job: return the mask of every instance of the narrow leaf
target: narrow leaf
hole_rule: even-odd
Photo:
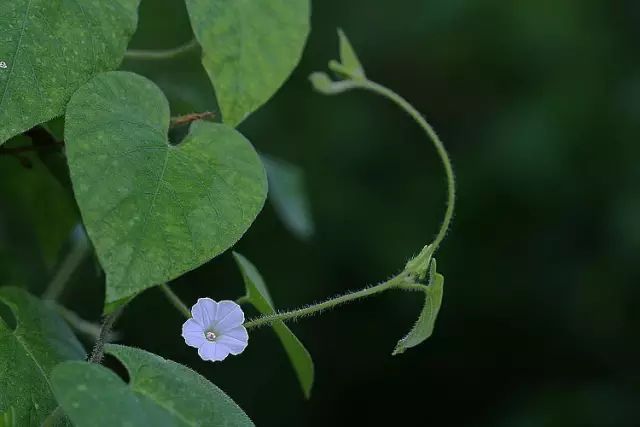
[[[108,345],[106,351],[117,358],[127,369],[130,379],[128,385],[112,371],[100,365],[83,362],[65,362],[55,368],[52,375],[52,386],[59,403],[76,427],[149,426],[159,427],[172,426],[198,426],[207,427],[230,426],[253,426],[252,422],[237,404],[221,390],[202,376],[187,367],[139,349],[117,345]]]
[[[139,0],[88,0],[74,1],[52,0],[2,0],[0,8],[0,61],[3,65],[0,69],[0,146],[11,137],[62,114],[66,104],[74,91],[96,73],[117,68],[123,57],[130,38],[137,26],[137,9]]]
[[[351,44],[343,31],[339,28],[338,32],[340,45],[339,46],[341,64],[351,77],[357,77],[364,78],[365,76],[364,70]]]
[[[84,86],[74,95],[68,107],[65,128],[69,166],[75,194],[88,233],[107,276],[106,302],[108,311],[147,288],[173,279],[201,265],[231,247],[246,231],[262,208],[267,192],[266,174],[260,159],[250,143],[239,133],[226,125],[200,121],[193,123],[185,140],[178,145],[171,145],[167,139],[170,117],[167,100],[155,84],[143,77],[127,72],[112,72],[99,75]]]
[[[414,347],[421,343],[431,336],[433,331],[436,319],[439,312],[442,300],[443,292],[444,277],[440,274],[436,272],[436,263],[434,258],[432,261],[430,275],[431,279],[429,284],[425,289],[425,303],[417,321],[408,334],[398,342],[392,354],[395,355],[402,353],[407,349]]]
[[[314,379],[314,367],[312,359],[308,351],[288,327],[282,321],[272,323],[273,329],[279,338],[292,364],[304,393],[309,399]],[[274,306],[263,279],[258,271],[253,264],[240,254],[234,252],[234,256],[237,264],[242,274],[246,289],[246,294],[250,302],[262,315],[275,314]]]
[[[20,426],[39,425],[57,405],[49,384],[49,377],[52,370],[58,363],[68,360],[80,360],[86,357],[84,350],[65,322],[49,307],[23,290],[12,287],[2,287],[0,291],[0,415],[0,421],[4,418]]]
[[[314,233],[314,226],[310,209],[310,204],[307,195],[303,174],[301,169],[293,165],[282,160],[263,155],[262,156],[269,182],[269,198],[273,205],[278,215],[285,225],[293,234],[302,239],[308,239]]]
[[[203,50],[202,62],[213,84],[224,122],[234,127],[272,97],[288,77],[299,61],[310,27],[310,0],[185,0],[194,32]]]

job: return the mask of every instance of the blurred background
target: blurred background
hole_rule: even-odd
[[[201,361],[179,336],[183,319],[155,289],[136,297],[117,325],[123,343],[140,347],[194,368],[231,395],[258,425],[297,426],[406,424],[448,426],[640,426],[640,287],[640,54],[640,2],[597,0],[402,0],[387,2],[322,0],[313,2],[312,32],[300,65],[281,91],[239,127],[261,152],[297,165],[303,171],[316,232],[306,240],[288,230],[270,203],[236,248],[261,270],[278,309],[292,308],[385,279],[400,270],[406,261],[435,235],[444,211],[445,187],[443,170],[430,143],[411,120],[385,100],[358,91],[332,98],[313,93],[306,77],[337,56],[337,26],[348,34],[370,77],[399,92],[423,112],[448,146],[458,178],[459,202],[452,229],[438,254],[439,269],[445,276],[445,298],[433,338],[402,355],[391,357],[391,350],[416,319],[422,301],[414,294],[388,293],[291,326],[315,359],[316,379],[311,400],[305,401],[282,347],[268,328],[253,333],[246,353],[217,365]],[[10,157],[0,157],[0,284],[20,285],[41,294],[69,248],[65,241],[78,218],[72,196],[35,157],[29,169]],[[170,61],[149,63],[126,61],[122,67],[152,77],[169,96],[174,114],[216,109],[215,97],[196,53]],[[190,40],[191,32],[182,0],[143,0],[133,48],[170,48]],[[191,305],[197,297],[236,298],[244,292],[241,278],[229,252],[173,283],[173,289]],[[87,319],[97,322],[102,304],[104,280],[94,259],[86,259],[59,300]]]

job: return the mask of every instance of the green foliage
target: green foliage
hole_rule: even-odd
[[[9,161],[0,166],[0,182],[3,186],[3,196],[2,217],[14,224],[18,224],[32,230],[37,240],[42,257],[47,267],[53,266],[65,241],[66,241],[73,226],[78,221],[72,196],[57,182],[35,156],[31,155],[27,157],[33,166],[29,169],[25,169],[18,161]],[[6,146],[11,146],[14,140],[23,144],[31,142],[26,138],[17,137],[8,142]],[[52,223],[57,225],[52,228]]]
[[[351,78],[366,78],[364,69],[353,48],[350,42],[345,34],[342,30],[338,30],[339,40],[340,63],[333,61],[329,63],[330,68]]]
[[[257,154],[249,142],[230,126],[199,121],[192,125],[188,136],[177,146],[168,143],[169,108],[165,97],[151,81],[131,73],[113,72],[97,76],[74,95],[68,107],[66,123],[67,155],[76,198],[86,227],[107,276],[106,304],[111,308],[147,288],[173,279],[213,258],[233,245],[247,229],[260,211],[266,197],[267,185],[264,169]]]
[[[107,368],[86,362],[64,362],[54,369],[51,379],[53,389],[60,405],[76,427],[110,427],[118,425],[145,426],[200,426],[207,427],[230,426],[253,426],[251,420],[223,391],[189,368],[139,349],[117,345],[108,345],[106,351],[116,357],[127,369],[130,378],[128,384]]]
[[[314,234],[314,226],[302,170],[296,166],[285,161],[268,156],[262,155],[261,157],[265,166],[269,183],[269,199],[272,203],[284,225],[295,235],[302,239],[308,239]]]
[[[422,287],[425,295],[425,302],[418,319],[408,334],[398,342],[392,354],[395,355],[400,354],[407,350],[420,344],[432,335],[435,323],[441,306],[443,293],[444,277],[436,271],[436,261],[434,258],[431,262],[431,267],[429,272],[430,278],[428,286]]]
[[[49,377],[53,368],[60,362],[71,360],[80,360],[86,357],[84,350],[67,325],[52,309],[23,290],[12,287],[2,287],[0,291],[0,419],[11,420],[18,426],[39,425],[46,416],[57,406],[49,385]]]
[[[38,150],[38,173],[47,168],[58,184],[30,176],[21,181],[36,191],[26,195],[14,188],[14,197],[24,211],[37,203],[46,204],[46,218],[30,219],[46,258],[53,259],[77,217],[75,206],[57,204],[67,190],[73,190],[85,228],[106,276],[105,318],[100,328],[65,307],[57,306],[74,327],[97,336],[90,362],[79,361],[87,356],[68,327],[48,305],[17,288],[0,288],[0,426],[18,425],[66,424],[63,413],[77,426],[147,425],[162,426],[252,426],[249,417],[220,389],[186,367],[136,348],[108,345],[105,350],[127,367],[129,382],[99,364],[122,305],[147,288],[162,284],[166,294],[186,317],[191,317],[188,308],[165,284],[211,260],[234,245],[256,219],[267,197],[267,172],[276,211],[293,234],[307,239],[314,231],[301,171],[288,163],[265,157],[266,169],[255,149],[234,127],[273,96],[298,63],[309,32],[310,0],[185,0],[195,39],[177,48],[158,51],[131,50],[127,56],[138,60],[169,61],[183,56],[195,63],[208,89],[211,81],[217,97],[209,96],[184,96],[185,88],[171,71],[151,72],[168,89],[179,110],[188,109],[199,99],[212,112],[216,103],[221,111],[220,124],[202,120],[218,114],[200,111],[172,118],[168,99],[155,83],[132,72],[116,72],[137,24],[138,0],[96,1],[18,0],[2,3],[0,61],[0,145],[14,137],[25,145],[5,144],[0,153],[14,157],[22,166],[33,167],[30,151]],[[307,399],[314,383],[314,365],[308,350],[284,323],[394,289],[425,292],[426,301],[418,321],[406,337],[399,341],[393,354],[401,353],[431,336],[442,298],[443,280],[431,258],[443,238],[453,213],[454,185],[450,162],[441,142],[419,112],[396,93],[366,78],[364,69],[346,36],[339,30],[340,60],[328,64],[339,80],[333,82],[325,73],[310,76],[315,88],[330,95],[356,88],[371,90],[392,100],[412,116],[433,140],[446,168],[449,188],[448,207],[438,238],[405,266],[405,270],[387,281],[286,312],[277,313],[261,274],[246,258],[234,252],[247,291],[242,300],[251,303],[262,316],[244,322],[241,335],[220,337],[245,343],[245,330],[271,324],[287,355]],[[89,249],[86,238],[73,245],[42,297],[56,300]],[[231,318],[214,304],[196,331],[184,327],[183,336],[190,346],[217,340],[218,328]],[[2,170],[1,183],[17,177],[16,164]],[[202,49],[202,69],[195,54],[198,43]],[[12,246],[1,240],[3,254]],[[431,272],[428,286],[424,285],[427,270]]]
[[[309,30],[310,8],[309,0],[271,0],[267,1],[241,0],[185,0],[195,35],[203,50],[202,62],[214,86],[224,122],[235,127],[269,99],[280,88],[300,59]]]
[[[282,321],[272,322],[272,327],[279,338],[292,364],[304,393],[308,399],[310,396],[314,378],[314,367],[312,359],[308,351],[300,341],[286,325]],[[262,277],[254,265],[240,254],[234,252],[234,257],[241,272],[245,284],[246,292],[246,297],[251,304],[263,315],[270,315],[276,313],[273,303]]]
[[[99,72],[114,69],[120,64],[130,37],[136,29],[138,0],[116,0],[112,1],[94,0],[74,1],[52,0],[3,0],[1,6],[2,14],[0,32],[0,61],[5,62],[6,68],[0,68],[0,146],[10,138],[63,113],[65,106],[73,92],[93,75]]]

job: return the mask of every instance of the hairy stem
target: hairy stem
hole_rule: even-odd
[[[196,39],[193,39],[188,42],[180,46],[174,48],[159,50],[145,50],[131,49],[126,51],[125,58],[136,60],[170,60],[192,50],[197,48],[199,45]]]
[[[159,286],[167,298],[177,310],[181,312],[187,318],[191,318],[191,312],[186,304],[184,304],[180,298],[173,292],[167,284],[162,284]]]
[[[107,342],[107,338],[111,335],[113,326],[120,315],[123,309],[124,308],[120,308],[105,316],[98,336],[91,355],[88,360],[91,363],[95,363],[100,364],[104,357],[104,347]]]
[[[246,322],[244,325],[248,330],[254,328],[270,324],[277,321],[289,321],[317,314],[323,311],[331,309],[343,304],[351,302],[362,298],[369,297],[393,288],[399,288],[406,283],[407,279],[406,274],[402,273],[389,280],[374,286],[368,287],[361,290],[334,297],[323,302],[298,309],[259,317]]]
[[[436,237],[433,243],[434,251],[435,252],[445,237],[450,225],[454,213],[456,193],[455,178],[452,165],[446,149],[443,143],[433,128],[420,113],[405,99],[390,89],[375,82],[365,79],[355,79],[346,81],[339,83],[344,83],[344,89],[354,89],[358,88],[368,90],[389,99],[410,115],[425,132],[433,144],[441,160],[446,174],[448,195],[447,198],[447,206],[443,221]]]

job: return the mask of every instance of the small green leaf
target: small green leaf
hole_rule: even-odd
[[[434,251],[433,245],[426,245],[417,256],[408,261],[405,267],[405,272],[409,273],[416,281],[421,282],[426,278],[426,275],[429,269]],[[431,271],[432,273],[436,270],[432,267]]]
[[[5,0],[0,7],[2,15],[0,30],[0,60],[4,65],[0,70],[0,146],[10,138],[46,121],[63,114],[65,105],[77,88],[98,72],[114,69],[120,64],[130,38],[137,26],[137,9],[139,0],[91,0],[73,1],[51,0]]]
[[[174,426],[199,426],[206,427],[229,426],[253,426],[252,422],[239,406],[221,390],[202,376],[187,367],[139,349],[117,345],[107,345],[106,352],[116,357],[127,369],[130,379],[128,385],[112,371],[100,365],[83,362],[64,362],[54,369],[51,380],[53,389],[60,405],[76,427],[149,426],[157,427]]]
[[[261,155],[267,173],[269,184],[269,198],[273,205],[278,215],[285,225],[293,234],[302,239],[307,239],[313,235],[314,227],[302,170],[295,166],[282,160],[263,155]]]
[[[310,5],[308,0],[185,0],[194,32],[203,50],[202,62],[213,84],[224,122],[234,127],[272,97],[288,77],[299,61],[310,27]]]
[[[99,75],[77,91],[68,105],[65,129],[69,166],[75,194],[88,233],[107,276],[106,301],[108,311],[147,288],[173,279],[201,265],[231,247],[247,230],[262,208],[266,197],[267,181],[263,165],[249,141],[229,126],[200,121],[193,123],[185,140],[177,146],[169,144],[167,137],[170,118],[168,103],[161,91],[149,80],[129,72],[112,72]]]
[[[282,321],[272,323],[273,328],[280,340],[293,366],[306,398],[310,397],[314,379],[314,367],[312,359],[306,348]],[[275,314],[274,306],[265,284],[260,274],[253,264],[243,256],[234,252],[234,256],[237,264],[242,274],[246,289],[246,294],[249,301],[262,315]]]
[[[13,420],[20,426],[39,425],[57,405],[50,387],[48,378],[52,370],[58,363],[68,360],[83,360],[86,356],[84,350],[65,322],[49,307],[22,289],[4,286],[0,291],[0,414]]]
[[[434,258],[431,263],[430,280],[429,285],[424,288],[425,302],[422,310],[417,321],[408,334],[398,342],[392,354],[395,355],[402,353],[409,348],[417,346],[431,336],[434,328],[435,322],[441,306],[443,293],[444,276],[436,272],[436,262]]]
[[[339,48],[341,65],[343,66],[343,70],[347,72],[350,77],[355,78],[365,78],[365,73],[363,68],[351,44],[343,31],[339,28],[338,32],[340,43]]]

